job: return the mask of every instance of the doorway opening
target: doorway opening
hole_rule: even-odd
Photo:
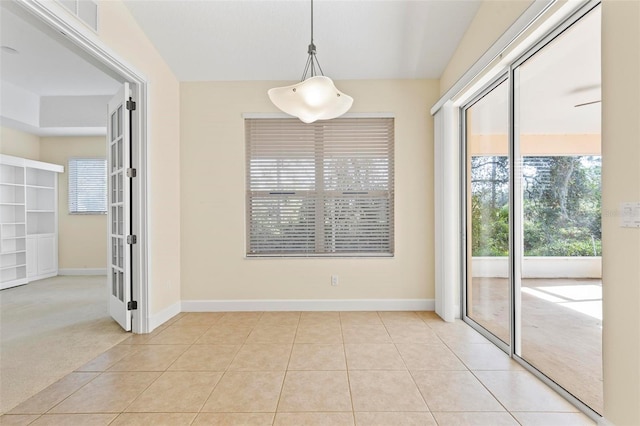
[[[52,115],[43,122],[40,118],[26,124],[15,117],[4,117],[7,110],[3,108],[2,126],[44,141],[41,146],[47,145],[47,158],[38,159],[63,165],[67,170],[69,157],[106,157],[107,144],[106,139],[107,102],[123,83],[131,82],[131,99],[136,101],[136,109],[132,114],[132,131],[131,168],[137,171],[132,183],[130,204],[135,212],[131,220],[136,237],[136,243],[131,245],[131,263],[134,267],[130,283],[131,299],[137,302],[136,308],[128,311],[132,331],[136,333],[148,333],[146,186],[146,79],[102,48],[100,42],[74,23],[65,21],[54,9],[60,6],[52,2],[2,2],[3,34],[3,46],[10,38],[10,25],[5,25],[5,19],[14,19],[22,26],[18,34],[22,40],[36,43],[45,40],[44,50],[51,48],[50,55],[42,55],[49,62],[39,67],[51,77],[53,68],[70,71],[62,75],[65,84],[85,87],[87,92],[74,93],[54,92],[40,93],[27,87],[23,87],[27,93],[30,89],[33,97],[47,98],[43,110],[61,113],[73,109],[56,106],[55,101],[66,101],[67,105],[96,96],[105,98],[99,111],[103,119],[102,124],[55,123]],[[61,273],[69,275],[31,283],[34,291],[39,284],[50,284],[49,291],[57,285],[69,286],[75,295],[87,295],[77,285],[78,279],[84,278],[93,287],[99,284],[102,304],[85,298],[82,306],[79,301],[73,306],[81,311],[96,308],[107,310],[107,250],[108,242],[106,223],[111,221],[112,215],[108,212],[101,217],[95,216],[96,220],[104,219],[103,231],[97,231],[99,236],[84,234],[87,241],[96,239],[104,255],[102,264],[96,265],[87,261],[85,266],[60,264]],[[62,151],[62,145],[69,142],[64,150],[70,149],[74,138],[78,141],[85,137],[94,146],[90,150],[86,146],[75,154]],[[4,88],[14,86],[20,89],[22,84],[4,80],[11,73],[5,72],[9,62],[3,60],[3,99],[7,93]],[[89,70],[106,76],[102,81],[115,87],[92,86]],[[28,347],[30,339],[24,334],[4,332],[9,320],[3,322],[3,337],[22,339]],[[35,383],[34,393],[59,378],[59,376],[42,376],[33,378],[48,380]],[[64,326],[71,330],[83,327],[96,331],[93,321],[81,321]],[[52,360],[57,352],[42,345],[30,351],[41,350],[46,358]],[[69,241],[70,246],[76,246],[76,253],[89,252],[82,240]],[[81,366],[83,362],[75,354],[66,358],[71,362],[77,362],[65,374]],[[59,211],[68,215],[66,198],[58,202]],[[122,335],[122,330],[118,327],[108,331],[109,335]],[[11,400],[3,398],[2,409],[10,408]],[[21,59],[29,57],[28,49],[16,54]],[[63,56],[55,56],[56,46],[67,53]],[[22,303],[38,304],[34,298],[22,299]],[[63,317],[71,309],[60,312],[61,322],[69,321]],[[78,69],[86,71],[77,78],[72,71]],[[94,356],[108,349],[96,346]],[[59,182],[59,187],[68,187],[66,178]],[[25,359],[23,368],[35,370]],[[3,309],[3,319],[12,312]],[[70,63],[60,63],[62,57],[69,59]],[[31,39],[31,30],[40,35]],[[94,275],[90,277],[70,276],[84,274]],[[37,328],[31,324],[28,328],[37,332]],[[82,344],[90,347],[90,338]],[[14,371],[18,364],[7,367]],[[19,376],[16,382],[20,385],[23,381]],[[69,298],[66,303],[73,303],[74,298]],[[6,379],[2,384],[12,385]],[[59,341],[70,341],[61,337]],[[10,359],[3,357],[3,363]],[[55,344],[55,339],[47,344]],[[99,88],[96,93],[90,91]],[[8,296],[2,302],[10,300]]]

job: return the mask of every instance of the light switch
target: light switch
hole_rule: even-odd
[[[620,212],[620,226],[627,228],[640,228],[640,203],[636,202],[627,202],[621,203]]]

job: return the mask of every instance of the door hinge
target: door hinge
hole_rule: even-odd
[[[126,238],[127,245],[128,244],[136,244],[137,242],[137,236],[135,235],[128,235]]]
[[[135,102],[132,100],[127,100],[126,103],[126,109],[130,111],[132,111],[136,110],[136,102]]]
[[[135,178],[137,175],[137,169],[133,168],[127,168],[126,171],[126,176],[129,178]]]
[[[130,301],[128,302],[127,303],[127,310],[137,310],[137,301]]]

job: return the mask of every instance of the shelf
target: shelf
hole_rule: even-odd
[[[1,267],[0,266],[0,271],[5,270],[17,268],[24,267],[26,267],[26,264],[18,264],[9,266]]]
[[[0,240],[13,240],[22,239],[26,238],[26,235],[21,235],[23,236],[8,236],[0,238]]]
[[[25,222],[6,222],[4,223],[0,223],[0,225],[4,226],[15,225],[25,225]]]
[[[22,187],[25,185],[22,183],[16,183],[0,182],[0,186],[5,186],[18,187]]]
[[[26,250],[19,250],[15,251],[5,252],[0,253],[0,255],[6,255],[15,254],[26,253]]]
[[[27,210],[27,213],[55,213],[55,210],[37,210],[33,209],[31,210]]]
[[[22,203],[6,203],[2,202],[1,204],[0,202],[0,205],[7,206],[23,206],[26,204]]]

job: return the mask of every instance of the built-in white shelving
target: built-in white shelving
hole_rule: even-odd
[[[30,281],[57,275],[57,187],[58,173],[63,172],[63,166],[4,155],[0,155],[0,289],[21,285]]]

